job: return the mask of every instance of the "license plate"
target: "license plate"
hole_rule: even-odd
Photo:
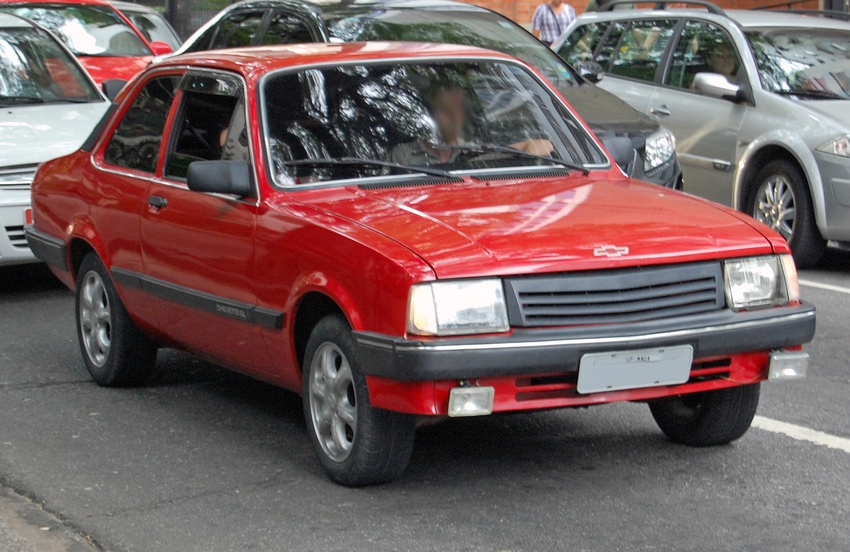
[[[595,353],[583,355],[580,360],[577,387],[577,392],[583,394],[641,388],[685,383],[689,379],[693,356],[693,348],[689,345],[671,347],[602,353]]]

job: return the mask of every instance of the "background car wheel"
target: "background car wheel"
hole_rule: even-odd
[[[127,386],[140,384],[147,378],[155,363],[157,348],[153,342],[141,333],[130,318],[113,285],[104,265],[94,253],[90,253],[82,261],[77,277],[76,300],[76,313],[77,331],[81,350],[86,366],[94,381],[103,386]]]
[[[363,486],[388,482],[400,476],[407,466],[412,452],[415,430],[415,416],[370,407],[368,403],[368,393],[365,378],[357,363],[350,328],[342,315],[332,315],[321,320],[312,331],[306,348],[303,370],[303,394],[304,412],[309,435],[322,466],[333,481],[348,486]]]
[[[765,165],[756,176],[754,190],[750,198],[748,212],[757,220],[765,224],[781,234],[789,243],[796,263],[799,268],[805,268],[817,265],[824,253],[827,243],[821,236],[816,224],[812,202],[806,180],[800,170],[792,163],[783,159],[776,159]]]
[[[740,438],[749,428],[758,406],[760,387],[759,383],[755,384],[677,396],[649,402],[650,410],[656,422],[665,435],[673,441],[687,445],[700,447],[725,444]]]

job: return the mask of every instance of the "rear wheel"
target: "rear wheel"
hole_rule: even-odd
[[[368,403],[368,392],[365,378],[358,364],[350,328],[342,315],[330,315],[321,320],[312,331],[305,353],[303,372],[303,395],[304,413],[310,438],[320,462],[330,478],[336,482],[348,486],[364,486],[388,482],[400,476],[406,468],[412,452],[415,429],[415,416],[370,407]]]
[[[789,243],[796,263],[799,268],[805,268],[817,265],[826,250],[826,242],[819,233],[815,219],[813,205],[807,183],[799,168],[785,159],[777,159],[765,165],[756,176],[754,190],[750,198],[748,212],[756,219],[781,234]]]
[[[155,344],[139,330],[129,316],[112,283],[107,270],[96,254],[90,253],[83,260],[77,275],[76,302],[76,316],[78,339],[85,364],[93,379],[99,384],[105,386],[127,386],[140,384],[147,378],[155,363],[157,349]]]
[[[740,438],[750,427],[758,405],[761,384],[756,384],[734,387],[711,391],[683,395],[656,400],[649,403],[650,410],[656,422],[665,435],[673,441],[687,445],[701,447],[725,444]]]

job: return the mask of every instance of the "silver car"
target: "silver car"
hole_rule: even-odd
[[[799,267],[813,266],[820,260],[829,240],[850,247],[850,23],[824,17],[765,11],[724,10],[702,2],[703,9],[665,9],[662,1],[652,10],[619,10],[581,15],[551,47],[572,64],[596,62],[605,76],[598,84],[638,109],[651,114],[677,136],[676,150],[683,167],[684,191],[735,207],[780,232],[788,240]]]

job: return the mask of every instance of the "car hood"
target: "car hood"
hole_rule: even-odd
[[[113,79],[128,81],[148,66],[153,59],[153,56],[133,56],[121,57],[99,56],[79,56],[78,59],[91,76],[98,86],[102,85],[103,81]]]
[[[314,207],[358,223],[400,243],[429,263],[439,278],[569,271],[704,260],[714,258],[772,253],[772,247],[763,233],[724,207],[677,192],[625,178],[613,181],[591,175],[570,177],[406,187],[373,190],[356,187],[336,189],[309,202]]]
[[[607,91],[597,86],[572,86],[558,89],[566,100],[597,134],[602,131],[650,134],[659,128],[659,124],[645,115],[637,111],[628,104]]]
[[[89,135],[108,108],[110,102],[104,101],[82,104],[61,104],[14,106],[0,109],[0,167],[35,164],[68,154],[78,149]]]
[[[803,105],[812,110],[826,115],[834,119],[845,127],[850,119],[850,100],[809,100],[796,102],[800,105]]]

